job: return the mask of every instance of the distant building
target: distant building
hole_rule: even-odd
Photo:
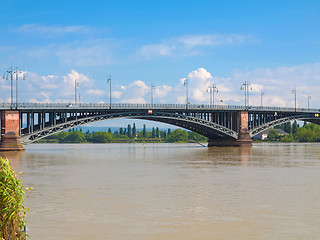
[[[280,129],[268,129],[258,134],[253,137],[254,140],[266,140],[270,131],[274,130],[275,131],[281,136],[289,135],[288,134],[288,133]]]

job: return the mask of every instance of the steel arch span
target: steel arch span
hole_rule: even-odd
[[[56,133],[70,129],[79,126],[85,125],[91,123],[108,120],[115,119],[126,118],[147,120],[165,123],[173,125],[187,129],[196,132],[209,138],[213,137],[222,139],[226,138],[237,139],[239,134],[233,130],[216,123],[195,117],[182,114],[178,114],[165,112],[158,112],[150,114],[145,111],[138,112],[136,111],[131,112],[122,112],[102,114],[87,117],[79,118],[72,120],[45,127],[41,129],[28,133],[23,133],[26,131],[22,131],[21,136],[21,142],[24,144],[28,144]]]

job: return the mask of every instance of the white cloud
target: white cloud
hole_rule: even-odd
[[[50,44],[46,46],[31,48],[26,50],[22,50],[21,54],[25,58],[37,59],[41,60],[46,59],[50,59],[59,60],[63,64],[69,66],[81,67],[94,66],[100,66],[107,65],[115,61],[113,55],[113,50],[118,47],[119,43],[109,39],[95,39],[97,40],[80,41],[76,41],[68,43],[57,45],[59,44]]]
[[[123,92],[119,91],[112,91],[112,97],[116,99],[120,99],[122,95]]]
[[[106,95],[106,91],[105,91],[98,89],[92,89],[88,90],[84,93],[91,95],[95,95],[99,96]]]
[[[79,34],[86,34],[92,32],[92,28],[91,28],[84,26],[64,26],[54,25],[48,26],[37,24],[25,24],[15,29],[16,32],[31,34],[42,34],[48,36],[49,34],[49,36],[74,33]]]
[[[168,39],[163,40],[159,43],[146,45],[141,47],[138,54],[148,58],[155,56],[170,56],[174,55],[178,56],[189,55],[196,55],[201,52],[201,48],[206,47],[212,47],[221,45],[240,44],[254,41],[253,37],[239,34],[232,34],[228,35],[220,34],[209,34],[205,35],[187,35],[179,37]]]

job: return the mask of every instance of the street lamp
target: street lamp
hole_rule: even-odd
[[[309,103],[311,99],[311,97],[308,93],[308,110],[309,108]]]
[[[18,83],[19,75],[24,73],[16,67],[16,68],[13,69],[11,66],[4,74],[2,79],[11,80],[11,89],[10,87],[11,93],[11,97],[10,101],[11,103],[10,108],[13,109],[13,83],[14,77],[15,75],[16,85],[16,105],[15,107],[17,110],[18,106]],[[23,80],[25,80],[25,75],[23,75]]]
[[[184,82],[184,87],[186,87],[186,107],[188,110],[188,103],[189,105],[188,96],[188,79],[185,79]]]
[[[261,107],[263,107],[263,97],[264,93],[265,92],[261,91]]]
[[[240,90],[244,90],[245,92],[245,107],[246,109],[249,105],[249,90],[252,90],[252,88],[248,81],[245,81],[242,85],[240,89]]]
[[[292,91],[293,94],[294,92],[295,102],[295,113],[296,111],[296,89],[295,87]]]
[[[77,88],[79,87],[79,83],[78,83],[77,79],[73,80],[75,81],[75,86],[74,84],[75,90],[75,107],[77,104]]]
[[[211,93],[210,94],[210,99],[209,103],[210,107],[214,106],[214,92],[217,92],[218,94],[218,89],[215,84],[212,84],[208,87],[207,92]]]
[[[111,75],[109,75],[107,80],[107,84],[110,83],[110,95],[109,93],[110,97],[110,107],[109,107],[111,110],[112,97],[111,93],[112,95],[111,88]]]
[[[155,91],[155,87],[153,83],[151,83],[150,92],[151,90],[151,107],[153,107],[153,98]]]

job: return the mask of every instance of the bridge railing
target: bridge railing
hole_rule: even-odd
[[[109,104],[105,103],[80,103],[76,104],[70,103],[19,103],[18,105],[9,103],[0,103],[0,110],[11,110],[19,109],[17,110],[29,109],[33,109],[37,110],[42,109],[102,109],[150,109],[186,109],[186,108],[194,110],[196,109],[203,110],[237,110],[260,111],[267,111],[282,112],[286,111],[291,112],[320,112],[320,109],[297,108],[275,107],[271,107],[251,106],[247,107],[238,105],[216,105],[212,106],[204,104],[191,104],[187,106],[184,104],[142,104],[120,103]]]

